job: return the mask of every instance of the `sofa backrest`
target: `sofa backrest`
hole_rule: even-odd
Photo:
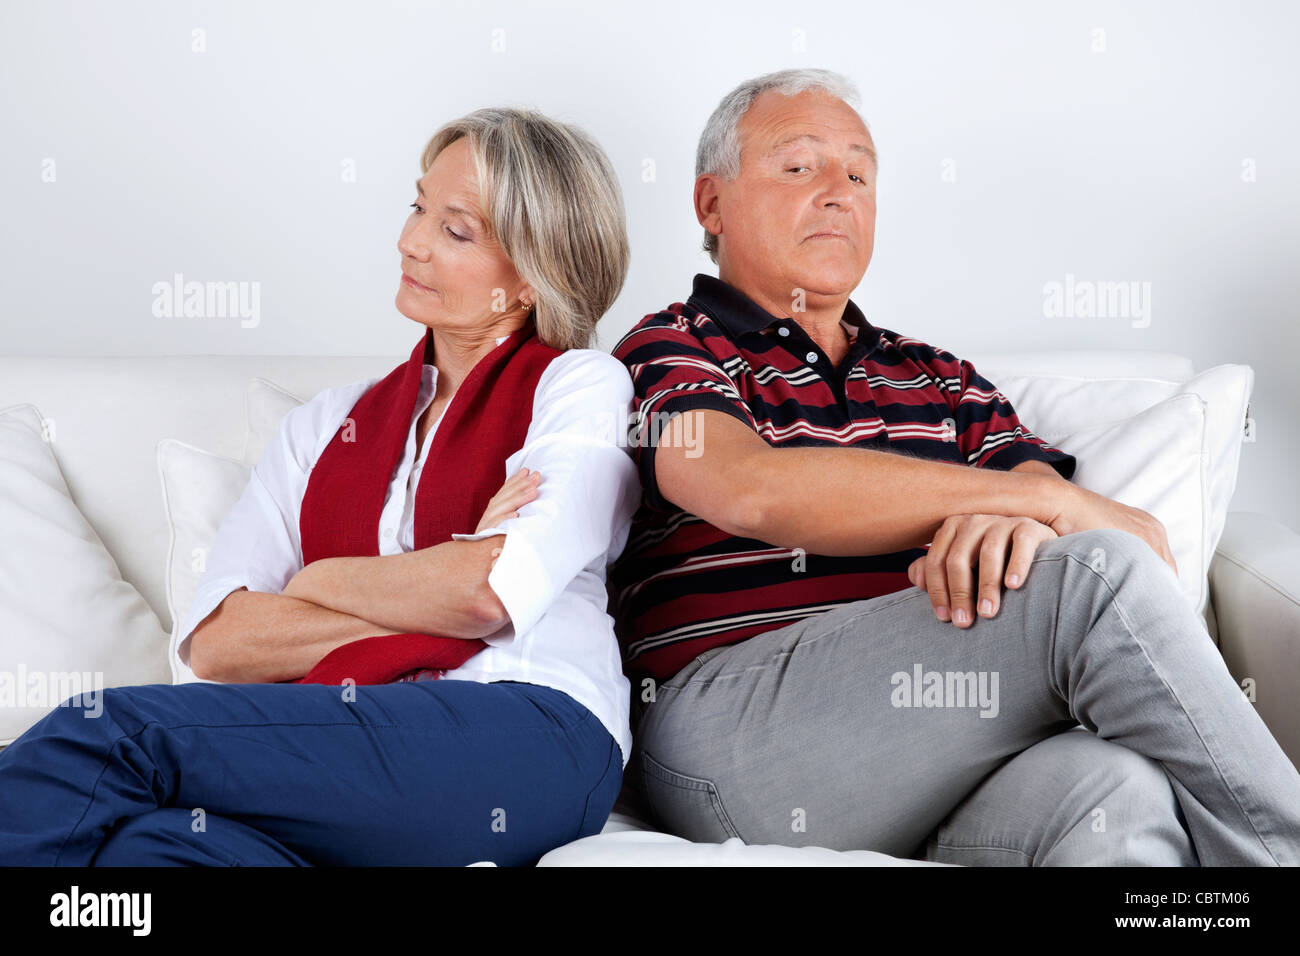
[[[171,629],[164,579],[169,538],[156,462],[156,444],[171,437],[227,457],[241,459],[247,430],[245,401],[249,379],[262,376],[306,400],[324,388],[386,374],[407,356],[213,356],[67,357],[0,356],[0,408],[31,402],[52,425],[53,449],[73,497],[116,560],[124,579],[133,584],[156,612],[165,630]],[[1185,382],[1193,374],[1190,359],[1176,354],[1114,350],[1094,352],[962,353],[984,377],[996,385],[999,375],[1047,374],[1089,377],[1142,376]]]

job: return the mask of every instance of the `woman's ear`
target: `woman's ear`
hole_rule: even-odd
[[[519,300],[525,308],[530,309],[536,305],[537,298],[535,291],[531,285],[525,285],[521,290],[519,294]]]

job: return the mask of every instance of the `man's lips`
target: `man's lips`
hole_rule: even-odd
[[[805,237],[807,239],[849,239],[846,234],[832,230],[824,230]]]

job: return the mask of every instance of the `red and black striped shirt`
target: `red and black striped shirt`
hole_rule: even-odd
[[[1044,442],[1021,423],[1007,399],[969,363],[946,351],[868,323],[856,304],[848,300],[841,320],[852,341],[838,369],[792,317],[774,317],[739,290],[712,276],[697,274],[690,298],[640,320],[612,351],[629,368],[635,389],[632,443],[645,493],[622,554],[608,572],[609,592],[626,671],[635,681],[647,675],[664,681],[709,647],[733,643],[839,606],[909,588],[906,569],[925,549],[861,556],[805,555],[755,539],[737,538],[680,509],[660,495],[655,478],[653,438],[672,414],[712,408],[741,419],[773,446],[852,446],[876,448],[1003,471],[1029,459],[1048,462],[1067,480],[1074,474],[1076,459]]]

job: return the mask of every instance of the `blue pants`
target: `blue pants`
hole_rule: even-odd
[[[622,755],[616,741],[591,712],[562,691],[528,683],[430,680],[348,688],[290,684],[159,684],[104,689],[99,704],[70,697],[0,754],[0,865],[460,865],[487,860],[502,865],[530,865],[552,848],[601,831],[622,785]]]

